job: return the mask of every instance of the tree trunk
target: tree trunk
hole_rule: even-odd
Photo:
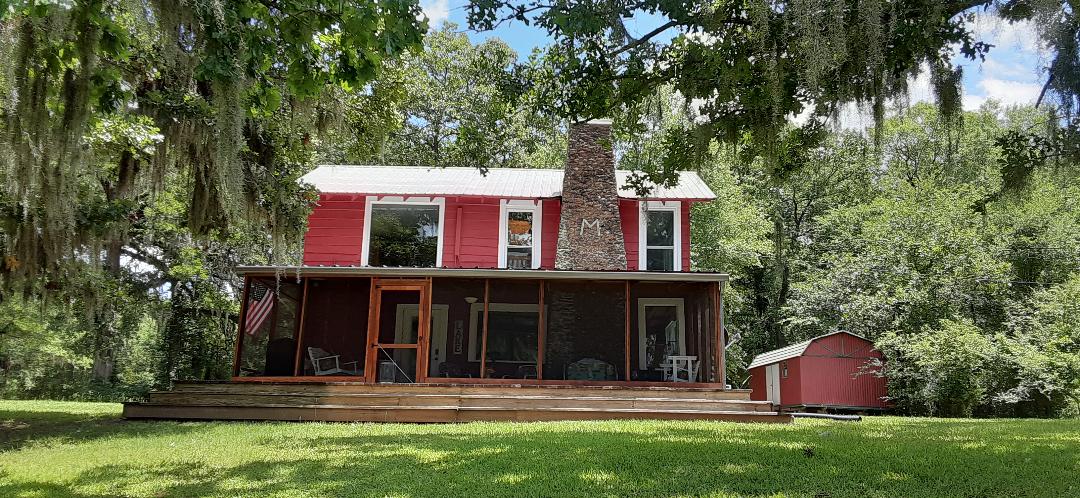
[[[113,380],[115,372],[115,359],[114,342],[117,336],[116,323],[117,295],[108,296],[96,295],[87,300],[97,305],[94,314],[94,326],[95,336],[94,345],[93,378],[98,381],[109,382]],[[111,203],[127,199],[131,196],[135,178],[138,172],[138,163],[131,152],[125,152],[121,155],[115,180],[111,182],[102,181],[102,187],[107,200]],[[104,258],[102,265],[107,277],[118,287],[121,283],[121,254],[127,234],[120,230],[115,230],[106,241]],[[91,289],[87,292],[100,292],[100,289]]]

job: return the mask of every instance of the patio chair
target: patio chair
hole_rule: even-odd
[[[315,376],[321,376],[339,374],[358,375],[358,361],[340,363],[340,355],[333,355],[322,349],[313,347],[307,347],[308,355],[315,371]],[[342,368],[343,364],[347,368]]]

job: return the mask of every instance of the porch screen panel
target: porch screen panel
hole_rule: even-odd
[[[300,374],[307,376],[363,376],[365,363],[365,349],[369,304],[370,279],[364,278],[309,278],[302,339]]]
[[[624,379],[625,347],[625,283],[619,282],[566,281],[547,281],[544,295],[547,313],[543,379],[594,381],[615,381]]]
[[[239,369],[239,376],[294,376],[295,356],[297,345],[295,337],[298,329],[303,286],[295,280],[252,278],[249,283],[244,323],[241,324],[241,347]]]
[[[499,279],[489,279],[488,334],[486,347],[485,378],[508,379],[538,379],[537,365],[540,317],[539,312],[539,281],[530,281]],[[472,307],[471,320],[482,322],[482,302]],[[470,346],[470,357],[479,361],[481,340],[469,343],[476,346],[475,350]],[[476,331],[481,332],[482,327],[478,327]]]
[[[679,380],[685,381],[709,382],[713,375],[712,369],[715,362],[713,303],[710,283],[666,283],[639,282],[631,284],[630,340],[631,381],[676,382],[673,370],[664,366],[672,364],[672,357],[682,357],[680,366],[691,369],[694,373],[690,376],[683,370]]]
[[[470,359],[470,348],[474,347],[472,341],[478,340],[483,322],[476,322],[472,311],[477,304],[482,307],[484,300],[484,281],[479,279],[434,278],[432,282],[432,320],[428,360],[428,378],[480,378],[480,363],[478,357],[474,360]],[[475,346],[479,351],[480,346],[477,342]]]

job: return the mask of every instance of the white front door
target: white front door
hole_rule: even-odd
[[[431,308],[432,321],[430,331],[430,338],[429,375],[434,376],[439,370],[439,366],[446,360],[448,315],[448,305],[442,304],[433,304]],[[412,304],[398,304],[395,334],[399,337],[409,334],[408,329],[416,329],[419,311],[418,305]]]
[[[766,366],[766,386],[767,398],[771,403],[779,405],[780,403],[780,377],[779,364],[774,364]]]

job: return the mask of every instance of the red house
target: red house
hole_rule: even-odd
[[[493,169],[484,174],[474,168],[321,166],[302,179],[319,190],[319,199],[310,216],[301,267],[239,267],[245,281],[233,379],[226,385],[182,385],[180,391],[153,394],[149,402],[128,405],[128,416],[160,416],[164,413],[217,418],[299,418],[416,421],[655,417],[785,421],[767,403],[750,401],[748,391],[728,389],[725,378],[722,295],[727,274],[691,271],[690,211],[695,203],[714,200],[714,194],[694,172],[681,173],[675,186],[654,186],[646,199],[629,189],[632,172],[615,170],[608,121],[593,121],[571,125],[566,169]],[[281,406],[285,399],[300,406]]]
[[[870,359],[883,360],[882,354],[873,348],[873,342],[854,334],[839,331],[758,355],[749,365],[751,398],[755,400],[768,401],[785,409],[881,410],[886,408],[886,379],[863,371]]]

